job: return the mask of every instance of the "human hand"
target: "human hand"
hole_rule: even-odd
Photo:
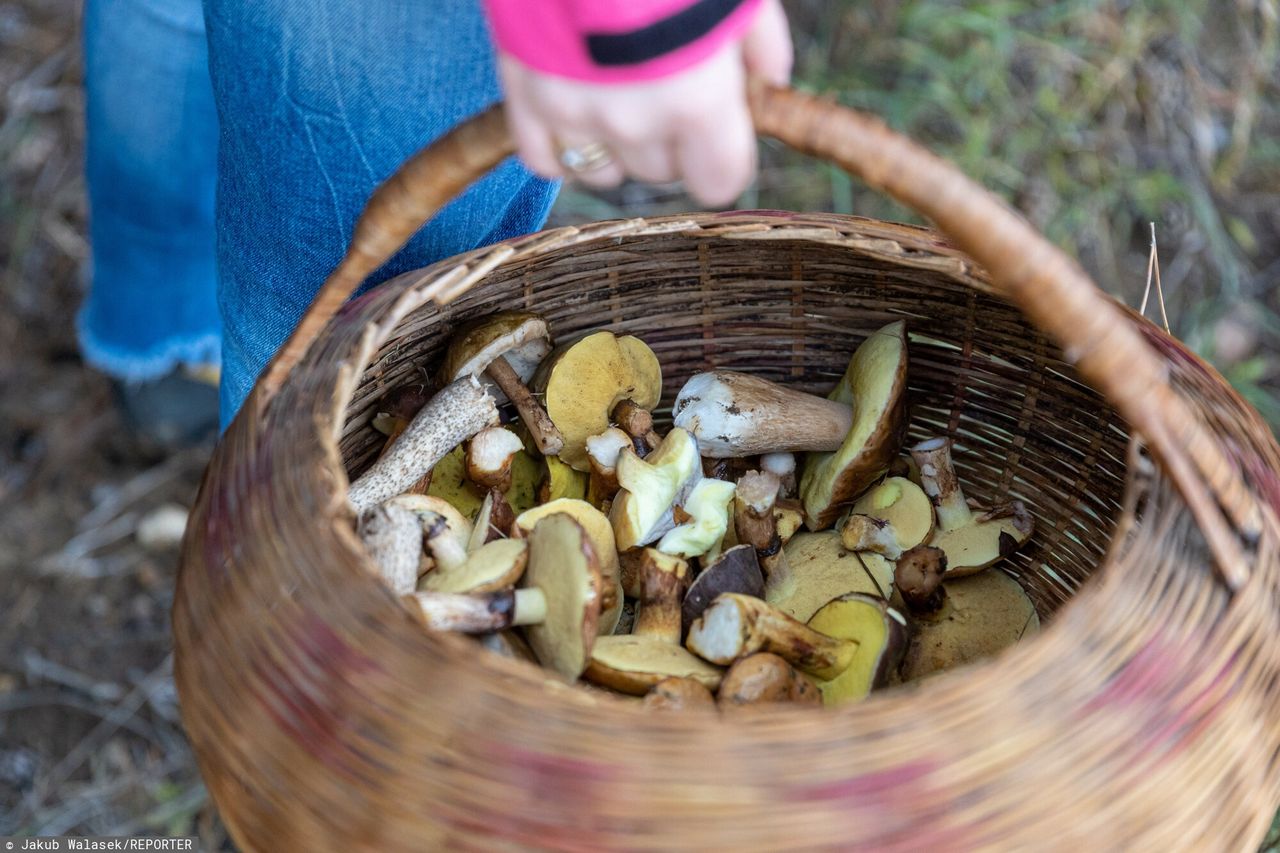
[[[751,27],[740,41],[729,42],[705,61],[670,76],[646,82],[619,84],[592,83],[541,73],[504,54],[498,58],[509,122],[520,156],[533,171],[548,178],[568,176],[560,157],[563,151],[603,146],[610,159],[570,174],[595,187],[615,186],[627,176],[654,184],[682,179],[687,190],[701,203],[711,207],[729,205],[753,180],[756,168],[756,142],[747,100],[746,78],[748,74],[782,85],[789,80],[793,54],[787,22],[779,0],[765,0]]]

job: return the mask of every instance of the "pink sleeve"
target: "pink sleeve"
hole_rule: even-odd
[[[678,72],[709,57],[730,40],[740,37],[750,24],[762,0],[484,0],[498,48],[540,72],[586,81],[622,83],[655,79]]]

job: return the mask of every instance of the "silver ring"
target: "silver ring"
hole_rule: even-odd
[[[607,148],[601,143],[591,142],[575,148],[569,148],[563,149],[560,155],[560,162],[568,170],[579,173],[593,171],[603,167],[612,161],[612,157]]]

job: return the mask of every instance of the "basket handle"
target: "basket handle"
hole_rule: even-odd
[[[1021,309],[1031,321],[1059,344],[1082,377],[1114,404],[1135,431],[1141,433],[1195,517],[1215,557],[1216,570],[1230,589],[1238,590],[1249,575],[1245,550],[1261,533],[1263,515],[1257,499],[1211,432],[1168,382],[1162,360],[1119,309],[1078,266],[1002,202],[951,165],[889,129],[879,120],[815,97],[790,90],[752,84],[751,105],[757,132],[837,165],[932,220],[962,250],[987,270],[996,291]],[[349,251],[328,279],[255,388],[250,407],[260,413],[330,319],[367,276],[392,256],[434,212],[516,150],[499,104],[465,122],[411,158],[374,192],[355,228]]]

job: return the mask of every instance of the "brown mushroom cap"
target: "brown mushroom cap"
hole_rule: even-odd
[[[755,550],[752,546],[744,544],[735,546],[725,551],[716,559],[706,564],[684,596],[682,607],[682,625],[685,632],[719,594],[726,592],[733,592],[759,597],[763,596],[764,580]]]
[[[570,679],[576,679],[586,668],[596,637],[602,597],[600,563],[587,533],[575,519],[564,513],[555,513],[540,520],[529,534],[529,561],[521,586],[541,588],[546,598],[547,612],[543,624],[526,627],[526,636],[539,661],[546,667]]]
[[[654,353],[639,338],[614,336],[611,332],[604,331],[589,335],[570,345],[560,347],[544,362],[534,377],[534,387],[545,394],[545,408],[565,440],[559,458],[580,472],[590,471],[585,445],[587,439],[606,431],[615,405],[628,398],[641,408],[651,409],[658,403],[661,393],[661,368]]]
[[[822,705],[822,696],[816,685],[780,656],[766,652],[760,652],[743,658],[734,663],[725,674],[718,693],[718,704],[722,709],[742,706],[784,702],[805,705]]]
[[[661,680],[646,694],[642,706],[649,710],[672,711],[684,711],[696,709],[715,710],[715,701],[709,689],[695,679],[671,677]]]
[[[819,530],[831,524],[841,514],[841,504],[853,499],[885,473],[899,451],[907,426],[905,390],[908,360],[905,324],[899,320],[871,334],[856,350],[831,399],[848,404],[857,403],[853,424],[840,450],[828,453],[809,453],[806,458],[800,485],[807,525],[813,530]]]
[[[540,363],[551,350],[550,334],[545,320],[535,314],[524,312],[500,312],[465,324],[452,338],[443,365],[443,373],[448,383],[466,375],[479,376],[497,357],[504,357],[523,383],[528,383]],[[490,391],[500,403],[506,402],[506,395],[492,383],[488,383]]]

